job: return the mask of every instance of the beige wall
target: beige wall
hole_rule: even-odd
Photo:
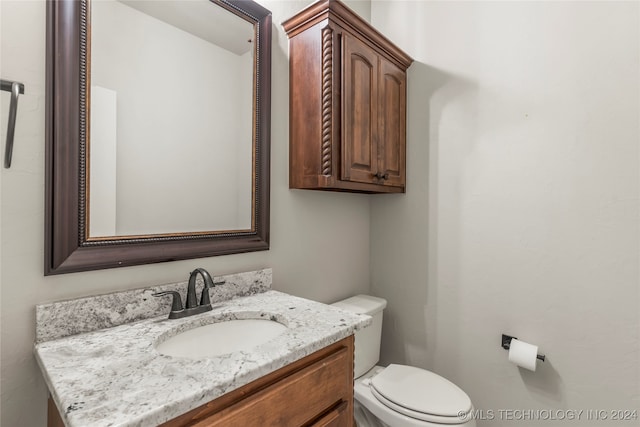
[[[45,425],[46,389],[32,355],[34,336],[34,306],[38,303],[145,286],[151,284],[184,280],[192,268],[200,266],[218,274],[274,267],[274,289],[328,303],[354,293],[369,291],[369,197],[365,196],[288,190],[288,57],[287,40],[279,23],[307,5],[309,1],[288,2],[262,1],[273,13],[272,134],[271,251],[49,277],[43,277],[45,52],[45,3],[41,1],[1,1],[0,5],[1,77],[25,82],[26,94],[20,97],[13,165],[9,170],[2,169],[1,194],[1,391],[0,424],[4,427],[39,427]],[[2,92],[0,120],[6,122],[8,99]],[[368,2],[355,4],[360,13],[368,14]]]
[[[500,420],[500,409],[640,409],[639,346],[639,103],[640,3],[634,2],[401,2],[372,1],[371,22],[416,59],[409,72],[407,195],[372,199],[371,246],[372,293],[389,299],[383,342],[383,362],[406,362],[433,369],[463,387],[479,409],[493,410],[496,419],[480,423],[484,426],[519,425],[565,425],[569,422]],[[539,345],[549,358],[536,372],[521,371],[507,361],[507,352],[498,347],[503,331]],[[583,415],[581,425],[607,425],[603,422],[586,423]]]

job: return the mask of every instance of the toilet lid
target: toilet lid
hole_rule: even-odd
[[[381,401],[387,400],[391,403],[414,412],[441,417],[454,417],[459,420],[460,413],[468,413],[472,407],[471,401],[465,392],[448,380],[430,371],[410,366],[392,364],[371,379],[371,388],[376,391],[376,397],[382,397]]]

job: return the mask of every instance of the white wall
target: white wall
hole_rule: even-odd
[[[251,214],[253,195],[252,183],[253,159],[253,144],[251,143],[254,134],[253,123],[253,85],[242,85],[243,92],[239,93],[238,97],[242,102],[237,102],[238,112],[238,116],[245,116],[245,112],[251,118],[249,121],[250,125],[240,127],[239,141],[249,141],[249,143],[243,144],[237,144],[236,151],[236,160],[235,177],[238,189],[247,189],[240,191],[236,191],[236,212],[247,214],[238,216],[239,221],[245,219],[246,226],[243,228],[249,228],[251,225]],[[246,64],[240,68],[244,74],[240,76],[239,81],[253,81],[253,52],[249,51],[242,56],[240,60]]]
[[[35,328],[34,306],[38,303],[183,280],[191,269],[200,265],[216,275],[273,266],[275,289],[324,302],[329,302],[369,289],[369,196],[288,190],[288,57],[287,38],[278,24],[311,2],[260,1],[273,12],[272,124],[271,223],[271,251],[48,277],[43,277],[45,49],[45,1],[1,1],[0,5],[1,24],[0,33],[0,74],[3,78],[20,80],[27,86],[19,104],[13,166],[8,170],[2,169],[1,194],[1,318],[1,389],[0,426],[7,427],[21,426],[36,427],[45,425],[46,388],[32,354]],[[356,5],[360,13],[368,13],[367,3]],[[6,111],[3,105],[0,120],[6,120]]]
[[[92,84],[91,93],[90,123],[91,127],[90,148],[88,152],[90,168],[89,185],[89,236],[117,236],[117,138],[116,134],[117,124],[117,95],[116,91]]]
[[[463,387],[479,409],[493,410],[496,418],[480,425],[563,425],[569,422],[500,421],[500,409],[640,409],[639,346],[639,147],[640,133],[639,2],[414,2],[372,1],[372,23],[416,59],[409,72],[407,195],[372,199],[371,240],[372,293],[389,299],[383,342],[383,362],[406,362],[433,369]],[[520,370],[507,361],[507,352],[498,347],[503,331],[538,344],[549,359],[534,373]]]

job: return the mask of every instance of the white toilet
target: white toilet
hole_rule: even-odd
[[[354,402],[356,423],[358,427],[441,427],[445,425],[464,427],[476,427],[472,404],[465,392],[448,380],[432,372],[415,367],[403,365],[376,366],[379,356],[383,313],[386,303],[385,299],[364,295],[359,295],[332,304],[338,308],[357,313],[363,313],[373,317],[373,323],[368,327],[355,333],[355,369]]]

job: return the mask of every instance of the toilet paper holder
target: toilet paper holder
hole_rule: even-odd
[[[510,349],[511,341],[513,339],[517,339],[517,337],[510,336],[502,333],[501,346],[503,349],[508,350]],[[546,357],[545,355],[537,354],[536,358],[541,361],[544,362]]]

